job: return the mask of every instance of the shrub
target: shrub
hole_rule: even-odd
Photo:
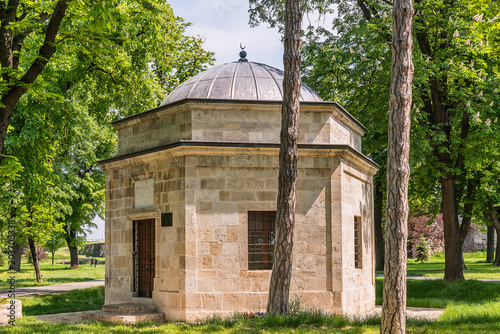
[[[417,252],[416,261],[420,261],[422,263],[429,260],[429,248],[427,240],[425,237],[421,236],[419,239],[419,243],[417,246],[416,250]]]
[[[37,246],[36,250],[37,252],[39,262],[48,258],[48,255],[45,251],[41,246]],[[32,259],[32,255],[30,249],[28,248],[26,253],[26,257],[29,263],[33,263]]]

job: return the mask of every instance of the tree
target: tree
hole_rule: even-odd
[[[300,8],[300,0],[285,0],[285,11],[284,56],[283,103],[281,117],[278,187],[276,225],[276,240],[268,300],[267,313],[272,314],[287,315],[289,308],[289,295],[292,267],[293,231],[295,223],[296,186],[298,151],[298,124],[300,109],[300,92],[301,88],[300,65],[301,35],[301,28],[302,14]]]
[[[12,261],[10,261],[9,271],[21,272],[21,261],[23,242],[22,238],[16,233],[16,227],[17,223],[16,214],[16,209],[20,196],[13,185],[20,177],[23,167],[17,158],[13,156],[6,156],[3,163],[0,166],[0,212],[4,213],[0,215],[0,223],[2,234],[2,240],[6,240],[7,244],[2,245],[2,249],[10,248],[15,253],[10,255],[12,257]]]
[[[118,80],[123,73],[110,72],[109,69],[116,64],[130,59],[137,64],[142,62],[142,66],[136,68],[134,72],[151,72],[152,68],[172,78],[176,66],[169,61],[162,62],[162,58],[183,58],[180,74],[184,76],[200,66],[204,66],[207,60],[207,52],[196,53],[201,49],[201,39],[196,37],[187,37],[179,38],[187,25],[179,18],[174,16],[169,5],[159,0],[126,0],[108,1],[56,0],[46,1],[11,0],[0,2],[0,63],[1,67],[0,96],[0,163],[4,152],[4,145],[9,125],[17,103],[26,92],[34,88],[39,93],[43,93],[43,84],[46,74],[45,68],[54,62],[54,59],[65,55],[85,55],[87,59],[94,59],[94,64],[86,69],[100,71]],[[156,58],[156,62],[145,63],[151,54],[164,55]],[[143,95],[155,94],[156,90],[142,90]],[[190,54],[176,51],[183,48],[191,50]],[[175,81],[167,80],[164,85],[172,85]],[[144,47],[149,45],[149,51]],[[170,44],[164,49],[165,44]]]
[[[498,89],[498,64],[500,53],[497,33],[500,28],[499,3],[486,0],[475,1],[469,0],[450,1],[444,0],[427,1],[416,1],[414,62],[415,66],[414,95],[411,161],[412,175],[412,202],[422,204],[431,211],[424,214],[435,214],[441,210],[444,216],[446,253],[445,278],[450,281],[463,278],[461,244],[468,231],[468,222],[475,205],[479,203],[476,195],[481,186],[478,182],[483,165],[479,162],[486,156],[479,153],[480,144],[495,142],[496,138],[489,129],[499,102]],[[391,34],[388,18],[393,9],[392,3],[381,0],[370,1],[362,0],[311,0],[304,5],[307,10],[317,9],[322,13],[336,11],[331,30],[322,25],[308,29],[305,47],[305,82],[320,93],[321,97],[334,99],[341,103],[364,123],[371,125],[363,144],[370,157],[380,164],[371,154],[372,128],[377,132],[387,110],[379,97],[385,96],[389,82],[387,74],[389,59],[386,52]],[[280,26],[282,17],[279,7],[270,0],[251,0],[251,11],[254,22],[261,20]],[[383,152],[385,145],[377,144],[373,152]]]
[[[62,23],[62,31],[75,30],[84,35],[71,34],[58,45],[58,51],[47,65],[35,84],[18,102],[10,126],[4,152],[20,157],[21,166],[32,166],[33,179],[46,179],[42,186],[48,188],[40,207],[52,207],[52,215],[47,222],[50,226],[63,225],[71,255],[72,268],[78,267],[77,236],[84,237],[93,217],[103,215],[104,197],[103,174],[97,165],[97,160],[109,157],[116,152],[116,135],[109,122],[113,119],[157,106],[167,92],[175,87],[177,73],[183,78],[196,74],[213,61],[213,53],[204,51],[201,38],[184,36],[187,25],[181,18],[175,16],[168,5],[160,1],[129,1],[96,3],[96,12],[110,14],[114,20],[107,21],[88,15],[80,15]],[[23,177],[13,186],[13,192],[22,197],[25,191],[36,193],[38,184]],[[33,50],[37,38],[25,41],[24,50]],[[48,236],[40,234],[33,240],[43,244]],[[88,9],[85,4],[76,4],[80,13]],[[24,210],[25,201],[16,210]],[[44,228],[40,232],[50,232],[51,228]],[[33,155],[41,159],[29,159]],[[117,25],[108,24],[116,21]]]
[[[416,260],[421,262],[422,263],[429,260],[429,248],[427,240],[425,237],[421,236],[419,239],[419,242],[416,249],[417,253]]]
[[[488,225],[487,228],[487,249],[486,262],[490,263],[494,261],[494,257],[495,247],[494,243],[495,233],[496,233],[494,228],[492,225]]]
[[[381,333],[406,333],[406,262],[407,227],[409,211],[408,198],[408,188],[410,173],[409,157],[410,149],[410,139],[413,67],[412,56],[413,47],[412,30],[412,23],[414,10],[412,0],[394,0],[393,6],[392,57],[391,82],[389,100],[389,130],[387,172],[387,201],[386,205],[385,256],[383,297]]]
[[[2,79],[1,83],[0,112],[0,163],[1,163],[8,127],[16,104],[29,87],[37,78],[43,70],[56,50],[56,41],[62,21],[66,14],[67,7],[70,0],[50,1],[50,4],[42,2],[8,0],[0,2],[0,17],[1,21],[0,30],[0,60]],[[19,67],[23,54],[31,52],[23,49],[25,39],[34,34],[38,35],[44,39],[35,57],[31,57],[25,70]]]
[[[493,266],[500,266],[500,224],[499,213],[498,215],[499,210],[498,207],[495,207],[490,203],[489,217],[491,220],[492,225],[496,232],[497,241],[496,244],[495,258],[493,264]]]
[[[54,266],[55,256],[56,251],[60,248],[64,246],[66,244],[64,239],[60,232],[58,233],[54,231],[51,231],[50,238],[45,244],[45,246],[51,254],[52,264],[52,266]]]

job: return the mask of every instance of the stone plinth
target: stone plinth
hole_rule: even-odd
[[[5,304],[0,304],[0,324],[7,324],[12,321],[14,321],[14,323],[16,319],[22,318],[22,303],[20,300],[12,299],[7,299]]]

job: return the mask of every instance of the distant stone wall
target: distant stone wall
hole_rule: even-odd
[[[84,247],[80,249],[79,250],[79,255],[84,255],[90,257],[104,257],[105,255],[105,243],[96,243],[94,244],[88,244]]]
[[[463,245],[463,252],[474,252],[480,250],[485,250],[487,247],[487,234],[486,227],[482,226],[481,227],[473,224],[471,224],[471,228],[468,233]],[[495,236],[495,240],[494,244],[496,244],[496,233]]]

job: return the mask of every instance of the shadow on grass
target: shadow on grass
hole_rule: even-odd
[[[18,298],[22,301],[23,314],[29,316],[47,314],[93,310],[101,309],[104,302],[104,286],[91,288],[75,290],[62,293],[42,295],[38,295]]]

